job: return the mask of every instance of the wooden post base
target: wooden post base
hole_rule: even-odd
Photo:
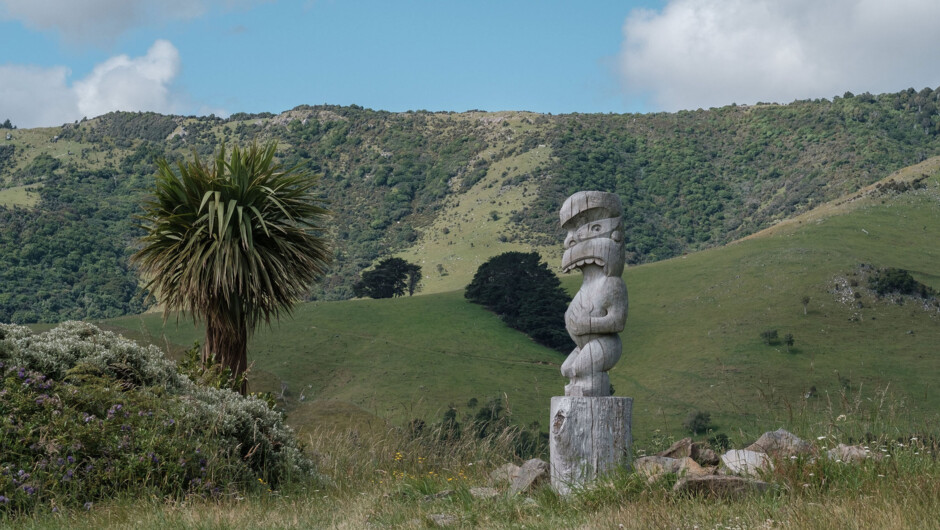
[[[574,488],[586,486],[598,476],[619,466],[629,466],[631,459],[632,436],[631,431],[632,397],[586,397],[562,396],[551,398],[550,438],[551,484],[559,494],[566,495]]]

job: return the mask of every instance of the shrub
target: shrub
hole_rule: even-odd
[[[566,353],[574,346],[565,328],[564,315],[570,300],[557,277],[540,258],[539,253],[506,252],[490,259],[479,267],[472,281],[466,288],[465,297],[472,302],[483,305],[498,315],[511,327],[525,333],[538,343]]]
[[[83,322],[67,322],[47,333],[34,334],[26,327],[0,324],[0,493],[0,514],[83,506],[125,493],[178,497],[193,494],[212,496],[260,487],[283,487],[295,481],[317,477],[312,462],[303,455],[281,414],[271,409],[265,401],[224,389],[200,387],[178,372],[156,347],[144,347]]]
[[[694,434],[705,432],[711,427],[711,420],[710,413],[698,410],[692,410],[688,415],[683,423],[683,428]]]
[[[904,295],[915,295],[924,298],[928,298],[934,294],[933,290],[929,287],[919,282],[912,277],[909,271],[897,268],[885,268],[874,271],[868,278],[869,287],[881,296],[893,292]]]
[[[760,336],[762,340],[765,344],[770,345],[777,344],[779,341],[778,330],[774,329],[769,329],[761,332]]]

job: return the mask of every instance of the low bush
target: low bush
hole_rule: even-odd
[[[216,496],[259,488],[276,488],[317,477],[313,463],[304,456],[280,413],[271,409],[265,401],[252,396],[244,397],[230,390],[199,386],[178,372],[157,347],[144,348],[131,341],[83,322],[67,322],[48,332],[36,334],[24,327],[0,324],[0,514],[79,508],[116,496],[149,494],[177,498],[189,495]]]
[[[694,434],[706,432],[711,426],[711,418],[710,413],[698,410],[690,411],[683,423],[683,428]]]
[[[935,294],[931,288],[919,282],[912,277],[909,271],[897,268],[886,268],[876,270],[868,277],[869,287],[881,296],[891,293],[895,293],[906,295],[918,296],[922,298],[927,298]]]

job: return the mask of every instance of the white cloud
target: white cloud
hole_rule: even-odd
[[[158,40],[151,47],[145,56],[134,58],[123,55],[113,57],[96,66],[90,74],[68,86],[69,71],[63,67],[44,68],[14,65],[0,66],[0,106],[0,119],[8,118],[19,127],[54,126],[85,117],[93,117],[112,111],[151,111],[170,113],[178,110],[178,97],[170,88],[179,71],[180,59],[177,49],[168,41]]]
[[[60,33],[67,41],[100,44],[108,44],[119,35],[136,26],[163,22],[170,20],[186,20],[201,16],[212,7],[218,5],[225,7],[247,6],[258,2],[254,0],[44,0],[0,0],[0,18],[19,20],[30,27],[42,30],[50,30]]]
[[[62,67],[44,68],[16,65],[0,65],[0,77],[3,81],[0,85],[0,120],[9,119],[18,127],[47,126],[72,121],[80,117],[75,93],[67,87],[68,68]]]
[[[830,97],[847,91],[880,93],[940,85],[940,33],[934,29],[940,17],[940,3],[933,0],[837,0],[822,2],[815,0],[671,0],[661,11],[637,10],[630,14],[623,27],[624,39],[619,57],[619,71],[626,94],[647,96],[651,106],[665,111],[761,101],[789,102],[795,99]]]
[[[169,85],[178,74],[180,60],[178,51],[169,41],[158,40],[151,47],[145,56],[132,59],[125,55],[113,57],[96,66],[85,79],[75,82],[74,87],[79,109],[85,116],[96,116],[114,110],[149,110],[168,113],[173,111]]]

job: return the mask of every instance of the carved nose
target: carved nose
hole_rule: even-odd
[[[577,240],[573,234],[572,235],[568,235],[565,240],[564,243],[565,248],[570,248],[576,244]]]

